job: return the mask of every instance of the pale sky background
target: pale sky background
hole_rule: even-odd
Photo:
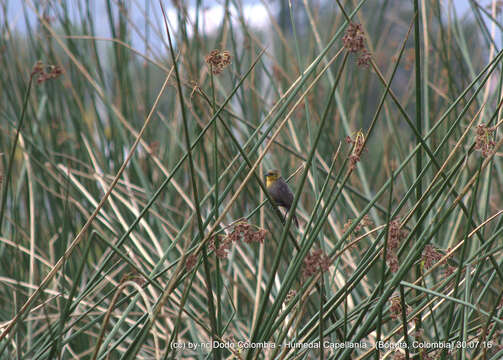
[[[38,2],[40,4],[49,3],[66,3],[74,17],[77,18],[79,13],[76,9],[79,3],[83,4],[85,0],[0,0],[0,4],[7,4],[8,8],[7,13],[10,27],[22,31],[26,28],[23,4],[27,5],[28,13],[28,19],[31,23],[36,20],[35,14],[27,4]],[[261,0],[242,0],[244,17],[250,27],[258,29],[266,29],[270,23],[268,11]],[[224,15],[222,1],[204,0],[203,5],[205,9],[203,22],[200,26],[200,30],[211,34],[220,26]],[[106,37],[111,36],[105,2],[104,0],[89,0],[95,9],[93,13],[98,15],[95,20],[97,36]],[[145,0],[129,0],[125,2],[130,6],[129,10],[133,20],[141,33],[145,32]],[[151,0],[150,4],[149,17],[154,24],[162,24],[162,20],[159,2],[155,0]],[[450,0],[456,9],[457,14],[460,18],[470,12],[469,0]],[[177,24],[177,16],[171,0],[164,0],[170,25],[176,28]],[[132,35],[132,46],[140,51],[144,51],[144,44],[140,37],[133,30]],[[264,0],[273,16],[277,16],[279,8],[277,0]],[[184,0],[187,5],[190,17],[194,18],[196,0]],[[160,39],[155,40],[155,32],[151,31],[153,44],[161,45]],[[3,25],[5,15],[2,6],[0,12],[0,21]],[[479,1],[484,7],[492,3],[492,0]],[[232,14],[235,20],[237,16],[236,8],[231,8]],[[294,0],[294,5],[301,6],[300,0]],[[448,0],[446,0],[444,6],[447,6]],[[192,30],[189,28],[189,37]],[[117,0],[111,1],[116,4]],[[491,24],[488,20],[489,29]]]
[[[7,13],[10,27],[23,32],[26,28],[25,14],[23,8],[26,4],[28,22],[29,21],[33,24],[36,20],[36,16],[29,4],[37,2],[35,0],[0,0],[0,5],[7,4],[8,8]],[[204,10],[200,30],[211,33],[218,29],[222,22],[224,15],[222,1],[204,0],[203,5]],[[259,0],[243,1],[243,14],[248,25],[253,28],[266,28],[270,22],[268,13],[265,7]],[[111,37],[105,0],[89,0],[97,15],[94,20],[98,37]],[[128,0],[130,16],[142,34],[145,30],[145,0]],[[157,0],[150,1],[149,17],[154,24],[162,24],[161,10]],[[45,1],[38,0],[39,5],[49,2],[58,4],[64,1],[76,19],[79,13],[77,9],[79,2],[84,4],[84,0],[55,0]],[[171,26],[177,27],[177,11],[172,5],[172,0],[163,2]],[[133,31],[132,46],[141,51],[144,47],[141,40]],[[186,1],[190,18],[194,20],[196,10],[195,1]],[[277,13],[276,1],[267,0],[269,9],[275,17]],[[4,23],[4,9],[0,6],[0,23]],[[233,6],[231,10],[232,15],[236,20],[238,13]],[[193,29],[188,28],[189,37]],[[155,37],[155,32],[151,31],[151,35]],[[112,5],[115,10],[117,10],[117,5]],[[112,4],[118,1],[113,0]]]

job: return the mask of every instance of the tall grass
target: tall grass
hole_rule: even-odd
[[[1,0],[0,147],[1,196],[0,221],[0,353],[2,359],[112,359],[225,358],[416,359],[503,359],[503,179],[501,118],[503,99],[501,10],[498,0],[483,5],[470,0],[465,14],[451,1],[257,1],[267,16],[259,28],[247,2],[227,0],[215,4],[203,1],[50,1],[42,3],[26,0],[17,5]],[[287,214],[275,205],[266,189],[263,173],[273,168],[279,169],[295,194],[291,209]],[[208,6],[218,6],[224,17],[216,29],[208,32]],[[301,222],[298,228],[292,225],[295,213]]]

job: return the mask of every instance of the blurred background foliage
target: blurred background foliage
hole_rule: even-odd
[[[160,2],[135,0],[0,1],[0,173],[2,177],[2,211],[0,215],[0,306],[2,358],[204,358],[210,350],[173,350],[173,342],[238,341],[352,341],[403,340],[405,326],[409,341],[477,341],[494,345],[453,351],[381,351],[379,356],[429,358],[502,358],[501,301],[503,292],[502,243],[502,170],[500,141],[501,61],[501,3],[497,1],[409,1],[391,0],[163,1],[177,66],[176,74]],[[379,353],[369,348],[351,350],[281,348],[262,350],[212,350],[213,358],[366,358]],[[270,203],[260,184],[265,171],[278,168],[299,198],[296,210],[301,226],[285,228],[283,216]],[[363,48],[354,54],[343,47],[348,17],[362,28]],[[308,278],[302,275],[315,248],[330,257],[328,270]],[[229,51],[232,61],[217,75],[204,59],[213,49]],[[215,253],[245,217],[248,225],[219,258]],[[398,219],[400,250],[389,247],[392,219]],[[349,165],[360,133],[365,142],[354,168]],[[268,232],[264,241],[243,241],[263,228]],[[492,150],[483,155],[475,141],[482,141]],[[399,258],[398,269],[392,269],[390,253]],[[366,52],[368,64],[357,64]],[[146,124],[137,148],[133,145]],[[37,60],[44,65],[35,73]]]

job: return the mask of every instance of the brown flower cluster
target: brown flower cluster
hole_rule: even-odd
[[[388,236],[388,250],[393,250],[397,249],[402,239],[406,237],[408,235],[408,231],[404,229],[401,228],[400,219],[396,218],[391,221],[389,225]]]
[[[390,269],[393,273],[397,272],[399,267],[398,262],[398,257],[396,253],[394,252],[387,254],[387,258],[386,261]]]
[[[425,247],[422,254],[422,258],[424,262],[424,267],[427,269],[431,268],[432,266],[442,258],[442,255],[435,246],[429,244],[425,246]]]
[[[228,253],[231,248],[232,242],[231,238],[229,236],[217,235],[219,236],[214,237],[209,241],[208,250],[213,251],[214,251],[216,255],[219,259],[223,259],[227,257]]]
[[[243,220],[234,224],[231,232],[225,236],[221,235],[217,237],[219,243],[215,244],[215,238],[212,238],[209,243],[208,249],[215,251],[216,256],[221,259],[226,258],[230,249],[232,244],[242,239],[244,242],[248,243],[263,242],[267,234],[267,229],[259,228],[254,225],[250,224]]]
[[[225,67],[229,65],[232,57],[229,51],[225,50],[222,51],[215,49],[205,56],[205,61],[210,67],[213,73],[213,74],[217,75],[221,73]]]
[[[350,52],[354,52],[355,53],[360,51],[364,49],[364,33],[362,29],[362,24],[350,23],[347,28],[342,40],[345,48]]]
[[[457,268],[453,266],[449,265],[448,264],[445,268],[443,273],[443,277],[448,277],[454,273],[454,270],[455,272]]]
[[[304,259],[304,265],[302,273],[303,277],[307,278],[319,272],[326,272],[329,268],[331,264],[330,258],[320,249],[316,249],[309,253]]]
[[[284,305],[287,305],[293,300],[297,293],[294,289],[291,289],[287,294],[284,301]]]
[[[243,241],[247,243],[252,243],[256,242],[263,243],[264,240],[267,234],[267,230],[263,229],[261,229],[248,233],[248,235],[244,236],[243,237]]]
[[[186,257],[185,263],[185,267],[187,271],[191,271],[197,262],[197,255],[193,253]]]
[[[496,143],[493,139],[493,135],[496,129],[495,127],[489,127],[485,124],[482,123],[477,126],[476,131],[475,150],[481,151],[483,157],[487,157],[493,153]]]
[[[343,38],[343,42],[344,46],[349,52],[356,53],[360,53],[357,62],[359,66],[364,66],[368,67],[371,59],[371,55],[365,47],[364,42],[364,34],[361,24],[350,23]]]
[[[395,295],[389,300],[391,301],[390,312],[392,319],[401,319],[402,313],[402,309],[401,300],[399,295]],[[406,316],[407,316],[412,312],[412,308],[408,305],[406,305]]]
[[[391,303],[390,310],[391,317],[396,320],[396,319],[400,318],[401,312],[401,304],[399,296],[395,296],[390,299]]]
[[[364,146],[365,141],[365,137],[363,133],[359,130],[356,135],[354,140],[349,136],[346,137],[346,143],[351,144],[353,145],[353,149],[352,153],[349,157],[350,163],[350,170],[354,170],[356,167],[356,165],[360,160],[361,155],[364,150],[366,151],[366,148]]]
[[[388,231],[387,248],[386,260],[388,265],[393,273],[397,271],[399,267],[398,262],[397,250],[400,244],[401,240],[405,238],[408,233],[405,229],[401,229],[400,224],[400,219],[396,218],[390,222]]]
[[[355,227],[352,234],[356,236],[360,231],[363,227],[373,226],[375,224],[372,220],[369,215],[365,215]],[[354,220],[350,219],[344,224],[343,232],[346,233],[352,225]]]
[[[439,262],[443,256],[439,249],[434,246],[429,244],[430,245],[426,245],[423,251],[422,256],[423,265],[425,269],[428,269],[435,265],[435,263]],[[448,265],[446,260],[453,256],[451,254],[445,259],[441,261],[441,265],[444,266],[443,275],[446,277],[450,276],[457,268],[453,266]],[[450,253],[452,249],[449,247],[446,251],[446,253]]]
[[[58,65],[44,65],[41,61],[37,61],[37,62],[33,68],[31,75],[32,76],[38,75],[37,79],[37,83],[40,84],[48,80],[54,79],[64,73],[64,69]]]
[[[359,56],[357,60],[357,65],[359,66],[363,66],[369,68],[372,57],[370,52],[366,49],[363,49]]]
[[[240,221],[233,226],[233,231],[229,234],[229,238],[230,238],[232,242],[236,242],[242,238],[244,242],[249,243],[258,242],[262,243],[264,240],[267,233],[267,230],[260,228],[250,224],[245,221]]]

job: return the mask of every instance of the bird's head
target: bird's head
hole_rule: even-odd
[[[270,171],[266,173],[265,178],[266,176],[266,187],[270,187],[269,186],[280,178],[280,174],[279,170],[270,170]]]

